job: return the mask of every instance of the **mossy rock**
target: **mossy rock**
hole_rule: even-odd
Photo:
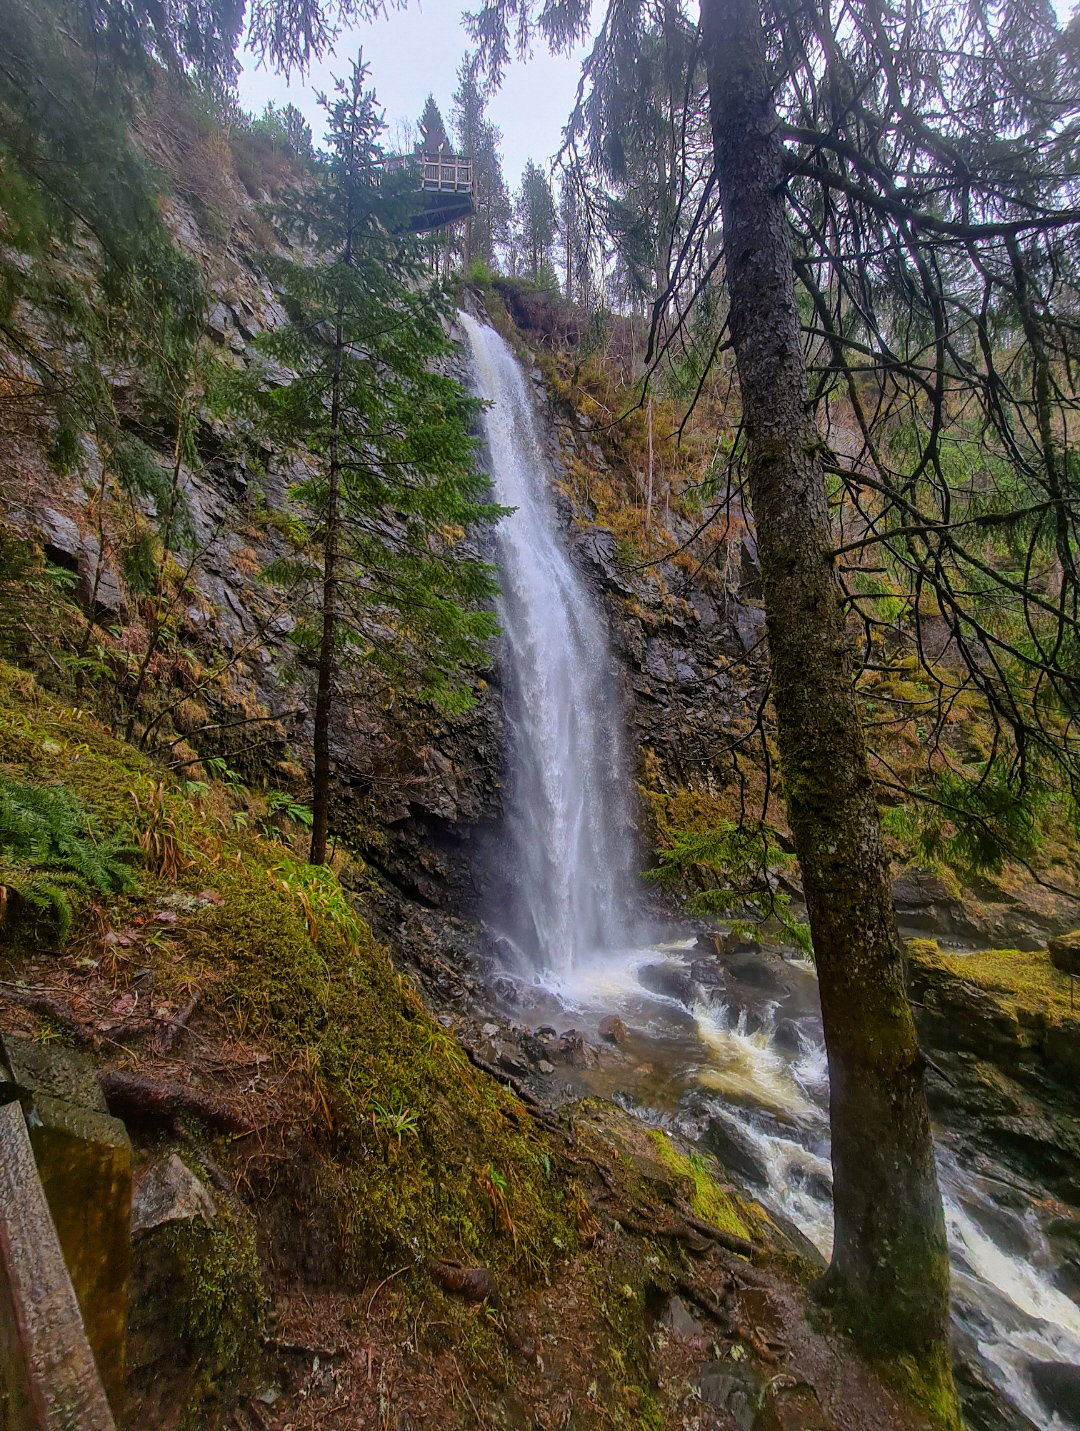
[[[1055,968],[1072,977],[1080,977],[1080,930],[1073,931],[1053,937],[1048,941],[1047,952]]]

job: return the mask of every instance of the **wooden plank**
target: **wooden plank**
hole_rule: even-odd
[[[42,1188],[21,1107],[17,1101],[0,1106],[0,1322],[4,1325],[0,1338],[0,1387],[5,1399],[0,1414],[3,1431],[115,1431],[115,1425],[86,1337],[76,1298]]]

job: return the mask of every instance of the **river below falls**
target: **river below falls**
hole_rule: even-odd
[[[569,973],[526,978],[515,1012],[539,1031],[575,1028],[595,1043],[602,1018],[616,1014],[627,1027],[618,1056],[575,1076],[587,1091],[613,1099],[629,1112],[658,1126],[675,1129],[718,1157],[764,1204],[791,1221],[827,1258],[832,1236],[827,1070],[813,966],[801,959],[767,960],[747,951],[730,961],[707,955],[689,941],[592,956]],[[1078,1215],[1012,1168],[969,1153],[958,1131],[938,1127],[938,1167],[952,1256],[954,1331],[963,1360],[1004,1398],[1010,1409],[995,1423],[1002,1427],[1068,1428],[1080,1425],[1068,1412],[1072,1390],[1047,1393],[1047,1364],[1080,1367],[1080,1307],[1054,1283],[1068,1250],[1053,1229]]]

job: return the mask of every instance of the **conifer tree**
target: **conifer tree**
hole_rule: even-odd
[[[537,280],[549,262],[557,228],[556,212],[549,182],[541,168],[529,158],[522,176],[521,185],[515,198],[514,213],[528,277]]]
[[[430,91],[418,122],[423,152],[429,154],[433,154],[443,150],[449,150],[450,146],[441,112]]]
[[[402,231],[413,199],[409,175],[394,181],[381,173],[377,140],[382,126],[361,58],[327,101],[329,154],[283,218],[305,250],[303,258],[267,260],[291,321],[260,339],[262,351],[295,374],[290,381],[262,393],[262,405],[274,435],[314,454],[310,475],[291,495],[304,506],[310,539],[295,557],[275,563],[266,577],[291,587],[302,616],[293,637],[315,663],[318,678],[314,713],[313,864],[326,860],[331,770],[330,737],[336,676],[345,663],[370,662],[427,697],[460,709],[469,699],[462,669],[483,658],[495,621],[481,606],[496,590],[491,568],[454,550],[469,527],[495,520],[502,511],[485,500],[487,480],[477,469],[470,429],[478,404],[438,367],[449,351],[442,324],[450,314],[444,293],[425,282],[420,246]]]
[[[475,213],[466,223],[464,253],[466,269],[474,257],[493,267],[496,247],[506,242],[511,214],[510,200],[503,174],[500,150],[502,133],[486,116],[487,97],[481,85],[476,56],[466,52],[458,71],[458,87],[453,97],[452,119],[459,152],[471,160],[473,168]]]

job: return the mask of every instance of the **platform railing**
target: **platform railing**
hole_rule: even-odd
[[[473,164],[470,158],[441,152],[433,154],[423,154],[387,156],[384,161],[384,168],[389,171],[413,167],[417,169],[421,188],[425,191],[471,194],[473,190]]]

